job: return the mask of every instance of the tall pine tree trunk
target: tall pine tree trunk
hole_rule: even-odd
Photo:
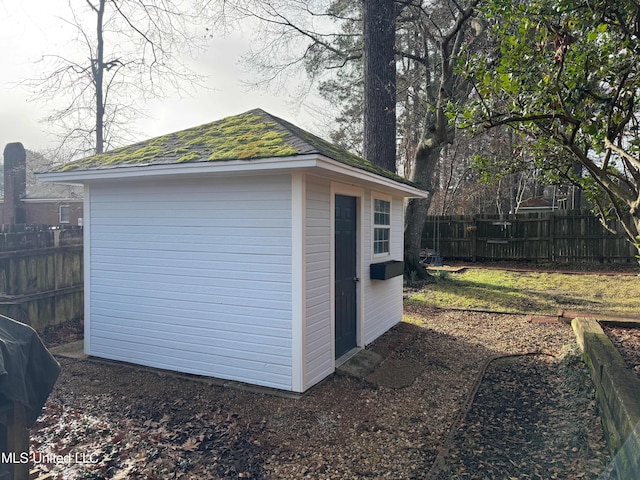
[[[396,77],[395,54],[395,31],[396,9],[394,0],[363,0],[363,47],[364,69],[364,115],[363,119],[364,135],[364,157],[374,164],[396,173]]]

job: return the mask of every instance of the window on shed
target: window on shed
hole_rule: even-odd
[[[391,201],[374,198],[374,212],[373,247],[373,251],[374,255],[382,255],[390,253],[390,229]]]
[[[59,223],[70,223],[70,206],[60,206],[59,209]]]

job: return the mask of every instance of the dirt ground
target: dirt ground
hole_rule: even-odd
[[[634,371],[640,379],[640,328],[627,327],[608,325],[604,325],[603,329],[612,342],[616,347],[625,361],[628,367]]]
[[[630,275],[637,276],[640,272],[640,264],[631,262],[629,263],[586,263],[541,262],[506,261],[489,261],[473,262],[455,261],[447,262],[447,265],[454,267],[476,266],[485,269],[492,269],[509,270],[521,272],[529,271],[534,272],[555,272],[585,274],[612,275]]]
[[[50,470],[58,479],[219,479],[242,478],[265,479],[512,479],[597,479],[610,462],[596,406],[593,388],[583,363],[579,360],[571,327],[561,323],[532,323],[524,316],[437,310],[409,304],[405,308],[406,320],[368,347],[383,356],[383,361],[366,380],[335,374],[298,399],[227,388],[196,378],[111,362],[59,358],[63,371],[37,424],[32,429],[32,455],[41,459],[40,470]],[[81,333],[80,325],[52,329],[44,338],[50,344],[63,342]]]

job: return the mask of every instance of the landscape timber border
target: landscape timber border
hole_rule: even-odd
[[[640,469],[640,380],[636,374],[628,368],[620,353],[601,327],[600,322],[608,321],[591,317],[577,317],[572,320],[571,324],[576,336],[577,342],[583,353],[583,358],[589,368],[596,390],[596,395],[608,446],[613,456],[615,468],[620,478],[635,478]],[[614,320],[608,320],[611,324],[631,326],[639,326],[637,322]]]

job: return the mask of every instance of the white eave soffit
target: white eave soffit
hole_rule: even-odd
[[[126,166],[89,170],[73,170],[58,172],[36,173],[37,181],[80,185],[102,180],[121,179],[135,179],[182,175],[203,175],[207,174],[216,175],[225,174],[244,175],[260,173],[277,172],[287,172],[297,170],[316,169],[350,177],[358,181],[376,185],[393,191],[405,197],[425,197],[427,193],[410,185],[404,184],[368,171],[353,167],[321,155],[312,154],[287,157],[273,157],[261,159],[243,160],[229,160],[205,162],[196,162],[180,164],[163,164]]]

